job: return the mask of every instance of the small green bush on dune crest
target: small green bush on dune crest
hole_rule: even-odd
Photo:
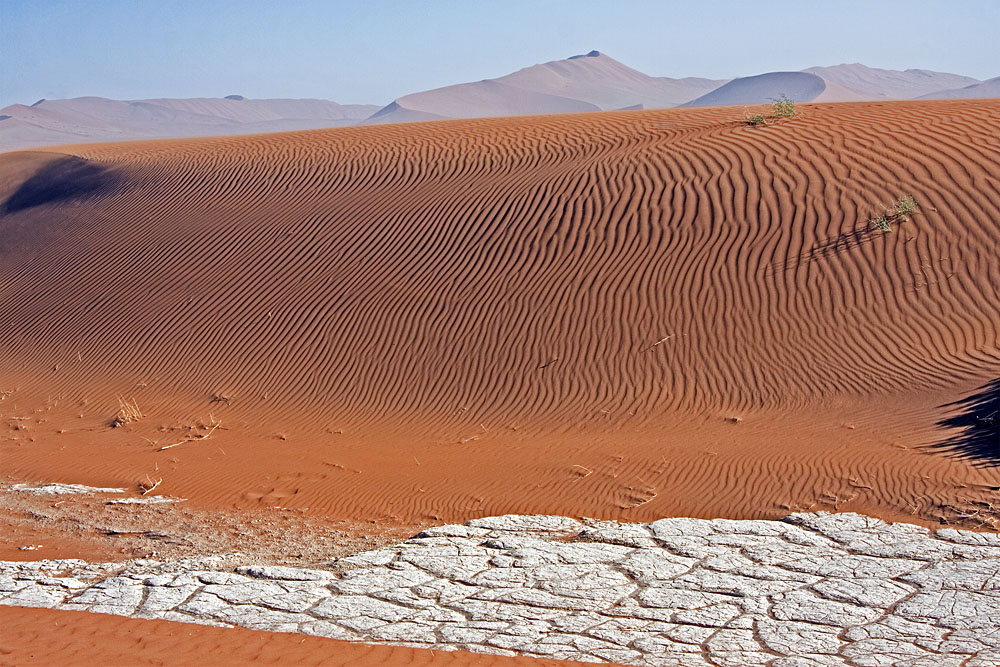
[[[772,100],[772,108],[773,116],[778,118],[793,117],[796,115],[794,103],[787,95],[782,94],[777,98]]]

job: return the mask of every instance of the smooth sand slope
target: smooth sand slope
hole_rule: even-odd
[[[13,478],[130,487],[162,478],[157,490],[201,507],[289,507],[336,517],[421,523],[506,513],[542,512],[637,520],[674,515],[747,518],[780,517],[795,509],[857,510],[886,518],[977,527],[994,523],[999,477],[989,451],[937,422],[975,409],[952,404],[1000,377],[1000,207],[1000,101],[953,101],[803,105],[798,118],[752,129],[730,109],[644,111],[463,121],[95,146],[0,156],[0,394],[2,471]],[[880,203],[908,192],[922,210],[890,234],[865,228]],[[143,419],[112,429],[120,398],[138,403]]]
[[[795,102],[833,102],[856,101],[871,99],[869,95],[852,90],[816,74],[805,72],[773,72],[735,79],[720,87],[698,98],[681,105],[687,107],[699,107],[733,105],[759,105],[786,96]]]

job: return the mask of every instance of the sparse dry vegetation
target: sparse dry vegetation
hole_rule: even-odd
[[[162,477],[154,481],[147,473],[145,481],[139,483],[138,486],[142,496],[146,496],[151,493],[162,484],[163,480]]]
[[[120,408],[118,413],[112,421],[111,426],[115,428],[141,420],[144,416],[135,400],[127,401],[120,397],[118,399]]]

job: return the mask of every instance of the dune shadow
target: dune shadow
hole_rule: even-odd
[[[948,439],[930,446],[931,448],[947,450],[957,457],[973,460],[975,464],[984,467],[1000,466],[1000,377],[979,388],[978,392],[968,397],[941,407],[962,409],[959,414],[937,422],[939,427],[962,430]]]
[[[46,164],[21,184],[0,206],[0,214],[9,214],[43,205],[69,201],[95,194],[115,184],[117,180],[111,169],[75,156],[64,156]]]

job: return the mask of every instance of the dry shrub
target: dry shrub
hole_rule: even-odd
[[[118,398],[120,408],[119,412],[110,425],[115,428],[141,420],[144,416],[134,398],[131,402]]]

